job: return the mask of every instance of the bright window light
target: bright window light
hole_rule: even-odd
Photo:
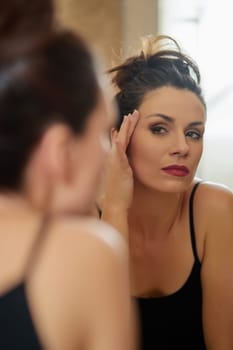
[[[192,56],[198,64],[201,72],[203,90],[207,105],[207,124],[204,147],[204,152],[202,160],[198,170],[198,175],[207,180],[223,183],[233,189],[233,40],[232,33],[233,27],[232,14],[233,6],[231,1],[227,0],[159,0],[159,33],[171,35],[177,40],[185,52]]]

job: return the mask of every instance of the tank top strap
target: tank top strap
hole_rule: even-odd
[[[196,191],[198,187],[201,183],[201,181],[198,182],[194,184],[190,197],[189,204],[189,220],[190,232],[192,248],[195,260],[196,261],[200,263],[200,262],[197,251],[195,235],[194,215],[193,211],[194,203],[194,198]]]
[[[34,265],[41,250],[41,248],[44,242],[46,237],[46,233],[48,230],[50,219],[48,215],[44,215],[41,220],[37,231],[36,238],[35,238],[28,258],[26,262],[25,270],[24,275],[24,281],[29,276],[32,269]]]

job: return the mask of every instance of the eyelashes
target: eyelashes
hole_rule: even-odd
[[[194,130],[190,130],[185,133],[186,136],[191,138],[195,140],[197,140],[202,139],[203,135],[203,134],[198,131]]]
[[[160,125],[153,125],[155,126],[151,126],[150,129],[153,134],[164,134],[168,132],[166,128]]]
[[[150,126],[150,130],[152,134],[164,136],[170,132],[169,128],[164,126],[160,124],[158,124]],[[189,129],[184,132],[185,136],[194,140],[199,140],[203,138],[203,132],[199,131],[201,130],[193,129]]]

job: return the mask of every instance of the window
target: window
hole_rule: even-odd
[[[158,4],[159,12],[159,34],[167,34],[177,39],[182,48],[196,60],[200,68],[202,79],[202,85],[207,105],[207,125],[204,144],[204,154],[198,170],[198,175],[206,180],[223,183],[233,189],[233,39],[231,34],[233,25],[231,1],[225,0],[191,0],[159,0]]]

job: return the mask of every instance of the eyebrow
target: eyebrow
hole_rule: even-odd
[[[174,123],[175,121],[175,119],[169,116],[159,113],[155,113],[148,115],[144,118],[159,117],[170,123]],[[194,121],[190,123],[189,122],[189,126],[193,126],[204,125],[204,122],[200,121]]]

